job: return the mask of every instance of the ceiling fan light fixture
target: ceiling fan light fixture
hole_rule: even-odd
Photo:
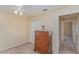
[[[23,15],[24,8],[23,10],[22,7],[24,5],[16,5],[18,8],[13,12],[17,15]]]
[[[18,11],[16,10],[13,12],[16,14],[18,14]]]
[[[45,11],[44,12],[48,10],[47,8],[46,8],[41,11]]]
[[[19,15],[23,15],[23,12],[20,12]]]

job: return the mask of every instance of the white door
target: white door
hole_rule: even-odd
[[[32,21],[30,25],[30,42],[34,43],[35,41],[35,32],[36,30],[40,30],[40,21],[36,20],[38,21]]]

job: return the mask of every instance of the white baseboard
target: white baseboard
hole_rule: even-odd
[[[0,51],[4,51],[11,48],[21,45],[25,43],[27,43],[27,41],[24,41],[24,42],[13,45],[3,49],[0,49]]]

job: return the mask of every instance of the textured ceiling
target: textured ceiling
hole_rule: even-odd
[[[27,17],[31,17],[32,16],[41,14],[47,12],[51,10],[55,10],[59,8],[62,8],[64,6],[62,5],[23,5],[22,9],[23,8],[24,9],[23,14],[24,15]],[[0,5],[0,11],[4,12],[13,13],[14,13],[14,9],[15,11],[18,7],[15,5]],[[43,9],[46,9],[44,8],[49,9],[47,11],[43,11]]]

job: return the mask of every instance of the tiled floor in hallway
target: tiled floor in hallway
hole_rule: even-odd
[[[34,52],[34,47],[32,43],[27,43],[20,45],[16,47],[8,49],[4,51],[0,52],[0,54],[39,54],[36,52]]]

